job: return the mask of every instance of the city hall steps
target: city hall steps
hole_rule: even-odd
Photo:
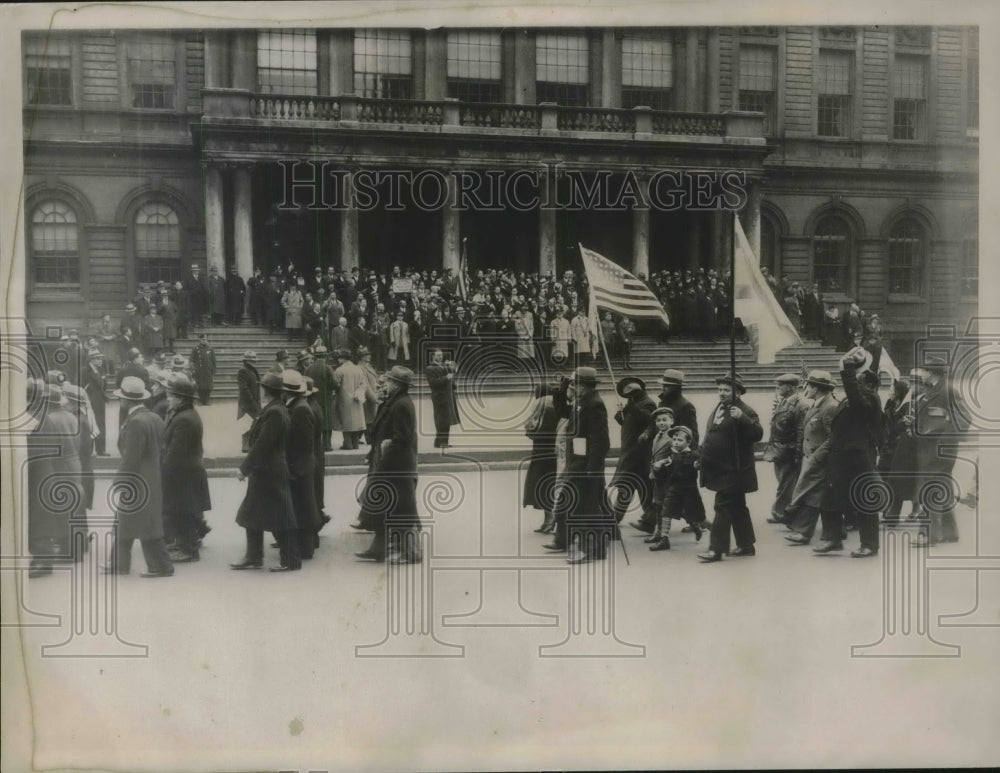
[[[730,369],[730,352],[728,339],[719,338],[713,343],[682,337],[672,337],[668,344],[650,336],[637,336],[634,341],[631,360],[632,370],[623,371],[617,358],[612,361],[615,379],[628,375],[638,376],[648,383],[651,389],[666,367],[685,371],[687,390],[714,390],[716,378]],[[241,366],[243,353],[250,349],[257,353],[257,368],[262,373],[274,362],[276,353],[283,348],[289,352],[289,363],[294,365],[296,353],[305,347],[302,340],[288,341],[284,332],[269,334],[265,328],[244,324],[239,326],[203,328],[216,355],[217,367],[213,398],[236,398],[237,392],[236,374]],[[457,383],[464,394],[522,394],[545,377],[536,364],[530,378],[513,353],[502,353],[493,342],[474,350],[462,342],[463,354]],[[787,372],[800,373],[803,368],[836,371],[840,354],[831,347],[812,340],[780,351],[773,364],[757,365],[751,345],[738,341],[736,347],[737,370],[750,390],[772,389],[777,376]],[[174,350],[188,357],[197,343],[196,337],[176,341]],[[604,380],[604,387],[611,386],[602,354],[594,364]],[[428,390],[425,378],[416,378],[414,392],[424,395]],[[570,373],[571,364],[562,366],[546,365],[548,373]]]

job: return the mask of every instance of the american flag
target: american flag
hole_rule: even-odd
[[[598,307],[629,317],[643,317],[660,319],[669,326],[668,316],[657,298],[644,283],[612,261],[593,251],[579,245],[584,266],[590,289],[590,305],[593,318]]]

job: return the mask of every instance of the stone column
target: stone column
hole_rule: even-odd
[[[729,263],[728,243],[726,237],[725,218],[731,216],[728,210],[719,210],[711,213],[710,226],[710,247],[711,253],[708,268],[712,268],[721,273],[728,267]]]
[[[621,107],[621,57],[619,53],[619,42],[616,38],[615,30],[605,28],[602,32],[601,49],[601,107],[616,108]]]
[[[536,99],[535,79],[536,75],[535,40],[533,35],[525,30],[517,30],[515,40],[515,60],[514,64],[515,86],[515,100],[517,104],[534,104]]]
[[[231,33],[230,55],[232,87],[249,91],[257,91],[256,65],[257,47],[257,33],[253,31],[235,31]]]
[[[696,112],[701,109],[698,87],[698,28],[688,28],[686,32],[685,55],[685,85],[686,111]]]
[[[237,167],[234,173],[234,247],[236,266],[239,274],[242,278],[247,279],[253,276],[254,265],[252,229],[252,191],[251,170],[246,164]]]
[[[707,101],[706,112],[719,112],[720,108],[720,47],[719,32],[717,27],[710,27],[708,31],[707,52]]]
[[[225,277],[225,248],[223,214],[224,210],[223,201],[223,186],[222,171],[219,165],[212,163],[208,163],[205,170],[205,214],[206,236],[206,254],[208,267],[215,266],[219,269],[221,275]]]
[[[556,199],[556,191],[551,189],[556,183],[553,175],[546,174],[543,180],[540,198],[543,205],[550,202],[553,206],[543,206],[539,208],[539,271],[542,276],[551,271],[554,276],[556,270],[556,222],[557,210],[553,207]]]
[[[227,46],[229,33],[221,30],[206,31],[204,38],[204,60],[205,86],[209,88],[226,88],[230,87],[229,72],[229,60]]]
[[[696,271],[701,265],[701,252],[702,248],[701,229],[702,225],[701,220],[700,213],[692,211],[688,211],[688,228],[687,251],[684,262],[685,270]]]
[[[632,214],[633,236],[633,261],[632,272],[636,275],[643,273],[648,279],[650,271],[649,262],[650,210],[643,208],[634,208]]]
[[[460,245],[460,213],[454,206],[455,186],[455,178],[451,175],[446,173],[445,178],[447,182],[447,201],[442,210],[442,269],[451,269],[457,273],[460,267],[460,258],[461,254]]]
[[[436,101],[444,99],[447,95],[447,34],[444,29],[430,30],[426,33],[425,99]]]
[[[341,247],[338,268],[348,271],[353,265],[360,265],[359,258],[359,214],[353,199],[354,187],[353,180],[354,170],[351,170],[344,178],[344,204],[341,210]]]
[[[331,95],[336,96],[354,93],[353,74],[353,30],[331,30],[329,36],[329,89]]]

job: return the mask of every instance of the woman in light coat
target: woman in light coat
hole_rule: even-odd
[[[287,335],[289,340],[293,339],[298,331],[302,329],[303,325],[303,315],[304,299],[302,294],[297,286],[293,286],[284,293],[281,304],[285,311],[285,324]]]

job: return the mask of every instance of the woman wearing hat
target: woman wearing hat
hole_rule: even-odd
[[[113,486],[119,491],[117,518],[117,539],[105,572],[115,574],[129,574],[131,565],[131,553],[134,540],[140,540],[147,567],[143,577],[164,577],[172,575],[174,571],[164,541],[163,516],[163,497],[161,475],[161,451],[164,439],[164,421],[144,405],[151,395],[141,380],[134,377],[126,377],[115,394],[121,402],[126,418],[119,433],[118,444],[121,460]]]
[[[28,518],[28,547],[32,557],[28,577],[39,577],[52,573],[52,560],[68,552],[71,544],[70,517],[79,513],[84,504],[84,494],[81,485],[81,466],[79,451],[80,428],[76,417],[64,409],[67,401],[59,385],[34,382],[28,399],[39,422],[28,437],[27,474]]]
[[[246,530],[246,551],[242,560],[230,566],[236,570],[256,569],[263,567],[263,533],[270,530],[278,542],[281,554],[281,566],[272,567],[271,571],[293,571],[301,568],[296,520],[289,485],[289,470],[286,451],[290,422],[289,414],[282,400],[283,382],[281,375],[266,373],[261,384],[267,402],[251,428],[248,440],[249,450],[239,468],[238,477],[240,481],[249,479],[246,495],[237,513],[236,522]]]
[[[399,540],[399,555],[392,560],[404,563],[413,563],[421,561],[420,535],[421,524],[417,511],[416,493],[417,477],[417,439],[415,406],[408,393],[413,379],[413,371],[397,364],[387,373],[387,397],[379,409],[371,428],[373,452],[377,458],[377,462],[368,479],[361,505],[363,512],[378,513],[382,516],[375,519],[375,537],[366,551],[357,554],[360,559],[384,561],[393,536]]]
[[[194,406],[195,386],[185,375],[180,374],[167,381],[165,385],[168,408],[164,439],[164,454],[162,462],[163,508],[165,527],[174,541],[169,554],[174,564],[199,560],[199,545],[204,512],[212,509],[207,474],[203,460],[203,423]]]
[[[719,401],[709,420],[700,450],[701,485],[716,493],[714,506],[715,516],[713,520],[709,550],[697,556],[704,562],[721,561],[724,554],[741,557],[755,555],[755,535],[746,501],[746,494],[756,491],[758,486],[755,468],[754,444],[763,437],[763,429],[755,411],[740,400],[746,390],[739,376],[726,375],[716,379]],[[730,553],[730,529],[735,536],[737,548]]]
[[[543,510],[544,516],[542,525],[534,531],[545,534],[552,533],[555,527],[554,503],[555,485],[557,472],[555,443],[557,426],[559,419],[555,408],[553,394],[558,385],[550,386],[543,385],[537,386],[535,399],[530,416],[525,425],[526,436],[532,440],[532,449],[529,464],[525,475],[522,500],[522,507],[531,507]]]

